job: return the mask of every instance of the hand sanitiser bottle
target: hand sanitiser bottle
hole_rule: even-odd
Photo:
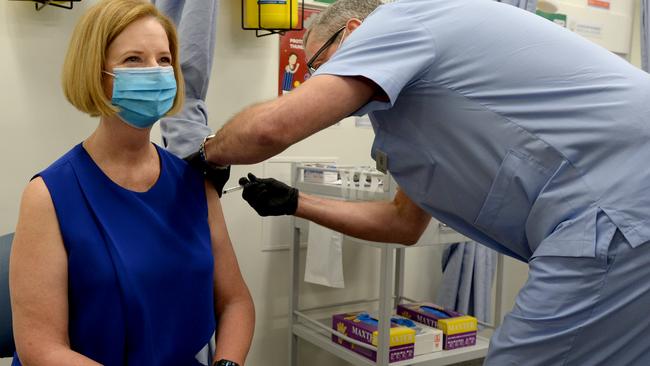
[[[299,0],[245,0],[243,12],[244,12],[244,28],[251,29],[296,29],[299,23],[298,8],[298,4]]]

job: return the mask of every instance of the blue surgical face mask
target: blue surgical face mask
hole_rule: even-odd
[[[177,88],[173,66],[161,67],[115,68],[112,73],[104,72],[114,77],[113,83],[112,104],[120,108],[118,114],[122,120],[134,127],[142,129],[150,127],[170,110],[173,105]]]

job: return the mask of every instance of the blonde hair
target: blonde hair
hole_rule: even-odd
[[[130,24],[144,17],[153,17],[161,24],[167,34],[174,72],[177,85],[177,91],[174,103],[167,115],[172,115],[181,109],[184,96],[184,80],[181,72],[177,33],[172,21],[164,15],[149,2],[142,0],[103,0],[86,12],[77,25],[72,35],[63,68],[62,79],[63,90],[68,101],[78,109],[92,116],[111,116],[120,110],[111,104],[110,98],[106,96],[102,83],[102,72],[105,66],[106,51],[116,37]]]

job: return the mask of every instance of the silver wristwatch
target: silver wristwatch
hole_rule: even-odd
[[[207,157],[207,153],[205,147],[206,142],[211,139],[215,137],[215,134],[212,134],[205,137],[200,145],[199,150],[199,154],[202,160],[207,164],[213,168],[218,169],[226,169],[229,167],[227,166],[223,166],[210,162]]]
[[[204,162],[208,163],[207,156],[205,148],[205,145],[208,140],[216,136],[214,135],[216,134],[211,134],[206,136],[205,136],[203,140],[200,145],[199,149],[199,153],[201,157],[201,158]]]

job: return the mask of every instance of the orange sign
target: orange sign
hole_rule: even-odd
[[[591,6],[598,7],[606,9],[610,9],[610,0],[588,0],[588,5]]]

